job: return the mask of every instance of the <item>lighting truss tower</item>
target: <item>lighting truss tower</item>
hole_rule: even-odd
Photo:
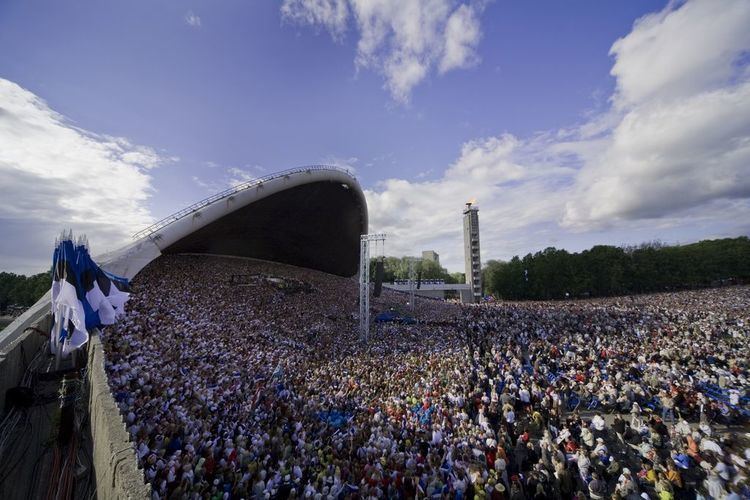
[[[423,259],[417,258],[407,258],[408,266],[409,288],[410,300],[409,304],[413,315],[414,314],[415,308],[415,282],[416,272],[415,267],[416,263],[421,261]]]
[[[380,241],[384,244],[386,234],[362,234],[360,241],[359,291],[359,307],[360,335],[366,344],[368,340],[370,325],[370,311],[369,304],[370,292],[369,288],[370,280],[369,272],[370,264],[370,243]]]

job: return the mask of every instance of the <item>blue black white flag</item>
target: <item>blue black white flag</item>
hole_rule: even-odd
[[[51,341],[51,351],[67,354],[85,344],[89,338],[89,330],[114,323],[119,316],[124,313],[124,307],[129,295],[128,280],[104,272],[90,257],[85,237],[73,243],[72,233],[64,233],[57,243],[53,256],[51,303],[54,325]]]

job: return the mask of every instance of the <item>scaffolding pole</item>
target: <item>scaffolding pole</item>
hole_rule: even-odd
[[[415,309],[415,285],[414,281],[415,275],[415,260],[409,260],[409,269],[408,274],[409,278],[410,307],[413,316],[414,315]]]
[[[359,278],[359,307],[360,337],[366,344],[369,340],[370,320],[370,309],[369,305],[370,293],[369,287],[370,281],[369,271],[370,265],[370,242],[385,241],[386,234],[362,234],[360,241],[360,255]]]

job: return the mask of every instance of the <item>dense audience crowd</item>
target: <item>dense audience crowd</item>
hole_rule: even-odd
[[[106,366],[113,394],[121,409],[154,499],[179,498],[241,499],[448,498],[464,499],[749,498],[748,383],[750,364],[750,288],[743,287],[588,301],[461,306],[433,300],[417,300],[416,325],[385,324],[376,326],[366,346],[357,337],[357,281],[292,267],[250,260],[191,256],[168,256],[154,261],[137,276],[125,319],[105,332]],[[376,310],[405,308],[405,296],[387,290],[371,303]]]

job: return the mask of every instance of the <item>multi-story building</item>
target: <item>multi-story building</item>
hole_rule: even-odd
[[[424,250],[426,251],[422,251],[422,260],[436,263],[439,267],[439,254],[432,250]]]
[[[478,217],[478,207],[474,206],[472,202],[468,202],[463,212],[465,264],[465,274],[466,284],[470,284],[474,302],[480,302],[482,294],[481,271],[480,243]]]

